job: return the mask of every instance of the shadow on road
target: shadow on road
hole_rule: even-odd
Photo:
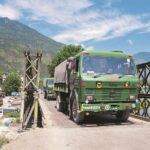
[[[69,115],[68,112],[58,112],[56,108],[56,102],[54,101],[46,101],[47,107],[48,105],[49,110],[51,113],[51,115],[54,121],[56,126],[59,126],[68,128],[85,127],[95,127],[112,126],[118,126],[129,125],[133,125],[136,123],[131,121],[130,120],[126,122],[122,123],[118,122],[115,116],[114,115],[106,114],[95,114],[88,116],[86,116],[84,122],[82,124],[78,125],[72,120],[69,119]]]
[[[84,122],[78,126],[85,127],[92,127],[101,126],[105,126],[120,125],[131,125],[135,124],[135,123],[129,120],[126,122],[121,122],[117,121],[116,117],[114,116],[116,115],[106,114],[94,114],[96,115],[85,116]],[[63,112],[62,114],[66,115],[67,116],[69,115],[68,112]],[[73,123],[73,120],[69,120],[72,121]]]
[[[119,125],[131,125],[135,124],[135,123],[129,120],[126,122],[122,122],[122,123],[117,121],[116,117],[114,115],[104,114],[100,114],[98,115],[86,116],[84,123],[81,125],[79,126],[84,127],[89,127],[104,126],[109,126],[116,125],[114,126]]]

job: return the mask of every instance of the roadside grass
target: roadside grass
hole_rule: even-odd
[[[11,114],[6,114],[8,115],[4,117],[7,118],[15,118],[15,122],[14,120],[11,124],[13,126],[17,126],[20,122],[20,113],[16,111],[14,112],[9,113]],[[0,135],[0,150],[1,150],[2,146],[7,144],[11,141],[4,135]],[[0,126],[4,125],[3,124],[3,120],[0,120]]]
[[[9,143],[9,139],[4,136],[0,136],[0,148],[4,145]]]
[[[0,118],[0,126],[2,126],[2,120]]]
[[[18,112],[14,111],[16,112],[12,112],[7,116],[9,117],[16,118],[15,122],[12,123],[15,124],[19,124],[20,122],[20,112]]]

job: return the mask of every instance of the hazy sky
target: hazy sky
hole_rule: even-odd
[[[17,20],[35,29],[41,33],[57,41],[67,44],[82,44],[82,46],[88,49],[103,50],[123,50],[130,53],[135,53],[141,51],[150,51],[150,0],[0,0],[0,17],[7,17],[14,20]]]

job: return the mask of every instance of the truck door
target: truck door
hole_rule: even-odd
[[[73,60],[72,64],[72,68],[70,77],[70,81],[71,87],[70,85],[71,89],[78,88],[79,88],[79,58],[77,58]]]

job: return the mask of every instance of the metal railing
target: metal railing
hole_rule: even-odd
[[[150,62],[146,62],[148,63],[138,64],[137,67],[139,79],[140,83],[139,81],[139,91],[138,98],[140,102],[141,106],[140,110],[139,110],[136,112],[133,113],[147,119],[150,119]]]

